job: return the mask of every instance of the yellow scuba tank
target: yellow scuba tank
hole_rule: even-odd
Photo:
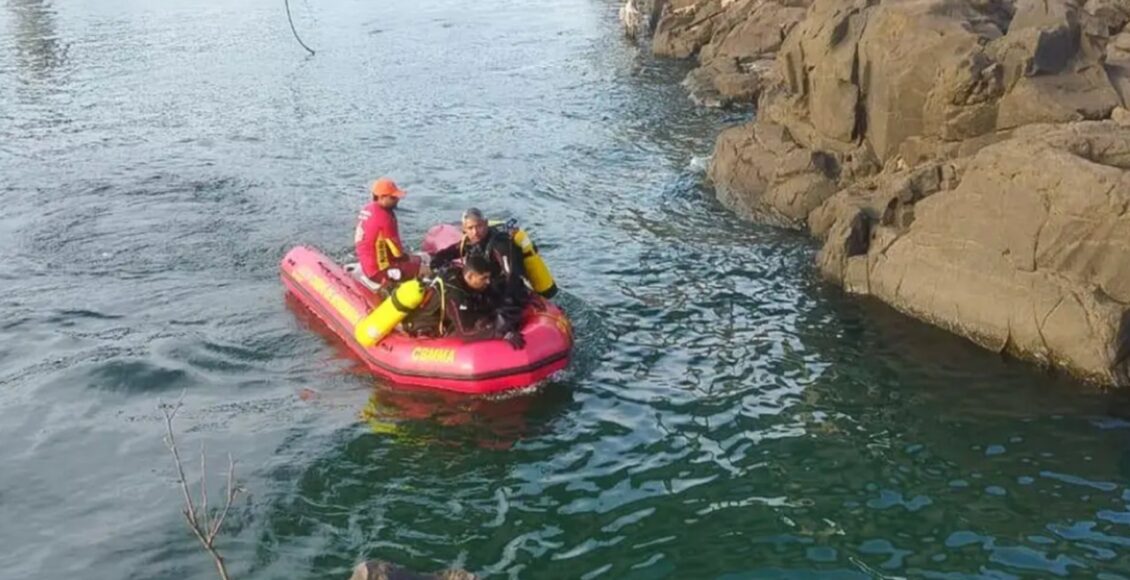
[[[537,252],[536,247],[524,230],[517,226],[516,219],[505,222],[498,220],[488,220],[488,226],[492,228],[501,227],[509,231],[513,240],[520,248],[523,254],[523,264],[527,278],[535,292],[546,298],[551,298],[559,291],[546,264]]]
[[[354,331],[354,337],[361,345],[367,348],[373,346],[386,336],[412,311],[420,305],[424,297],[424,285],[417,279],[411,279],[399,285],[383,302],[356,325]]]
[[[523,254],[523,263],[526,275],[534,291],[546,298],[551,298],[557,293],[558,289],[552,276],[547,266],[536,250],[535,246],[525,231],[520,228],[515,228],[511,237],[521,249]]]

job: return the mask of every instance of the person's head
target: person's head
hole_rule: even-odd
[[[487,237],[489,230],[488,223],[480,210],[472,207],[467,209],[462,216],[462,230],[465,237],[470,244],[477,244]]]
[[[480,255],[475,255],[465,258],[462,275],[464,280],[468,287],[476,291],[484,291],[489,285],[491,275],[489,262],[486,258]]]
[[[375,201],[382,207],[388,209],[395,208],[401,198],[405,196],[405,192],[397,187],[396,183],[390,179],[382,177],[374,182],[371,187],[371,193]]]

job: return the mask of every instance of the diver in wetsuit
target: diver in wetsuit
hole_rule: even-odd
[[[482,255],[472,255],[465,258],[463,268],[446,267],[439,272],[427,291],[421,305],[408,315],[402,324],[405,331],[414,336],[435,337],[454,335],[468,341],[500,338],[505,340],[515,349],[524,348],[525,343],[520,330],[520,310],[516,317],[498,307],[495,297],[491,293],[491,265]]]
[[[482,256],[489,262],[491,273],[490,294],[495,303],[508,319],[520,319],[522,311],[532,298],[525,282],[526,275],[522,251],[504,228],[491,228],[481,211],[476,208],[470,208],[463,213],[462,220],[463,239],[458,243],[441,250],[432,256],[430,264],[433,269],[441,269],[457,259],[465,260],[471,256]]]

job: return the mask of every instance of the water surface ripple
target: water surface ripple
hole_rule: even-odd
[[[701,183],[716,132],[743,117],[694,108],[678,86],[687,65],[653,60],[619,39],[613,0],[437,2],[292,2],[296,24],[317,55],[307,58],[290,35],[280,1],[197,2],[174,6],[127,0],[90,3],[6,0],[0,6],[0,329],[0,578],[211,578],[215,571],[185,528],[156,405],[186,392],[179,433],[188,457],[206,445],[216,498],[228,451],[248,492],[220,546],[239,578],[345,578],[358,558],[385,558],[423,571],[458,565],[490,578],[871,578],[1130,577],[1130,424],[1124,403],[986,352],[825,286],[812,268],[815,246],[799,234],[741,223],[719,207]],[[501,400],[479,400],[392,390],[369,377],[281,292],[276,263],[290,246],[308,242],[340,257],[349,254],[354,216],[370,178],[389,172],[409,191],[400,219],[408,240],[471,204],[524,221],[565,289],[560,300],[576,321],[580,345],[567,375],[536,394]]]

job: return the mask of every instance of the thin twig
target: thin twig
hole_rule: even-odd
[[[289,6],[289,0],[284,0],[286,11],[292,32],[299,44],[309,52],[312,57],[315,53],[315,51],[309,47],[302,41],[297,32],[294,25]]]
[[[162,409],[166,420],[167,434],[166,443],[173,456],[185,502],[187,509],[185,514],[191,526],[196,527],[195,509],[187,485],[182,463],[176,445],[172,427],[172,422],[177,412],[182,407],[182,401],[179,399],[170,412],[167,407]]]
[[[230,580],[223,559],[210,543],[206,539],[202,534],[200,529],[195,524],[189,523],[190,528],[201,543],[206,551],[211,555],[216,566],[221,579],[224,580]],[[187,510],[185,510],[186,517],[187,519]]]
[[[201,444],[201,472],[200,477],[201,499],[201,510],[200,514],[202,518],[203,529],[209,529],[209,515],[207,503],[206,467],[205,446],[203,442]]]
[[[187,524],[202,546],[213,559],[221,580],[230,580],[223,558],[215,548],[214,542],[230,509],[240,490],[234,480],[234,460],[229,453],[229,464],[226,502],[218,518],[213,520],[207,509],[206,455],[204,446],[201,447],[201,509],[200,516],[203,520],[203,525],[198,517],[197,507],[194,505],[176,443],[172,423],[177,411],[182,407],[183,393],[175,405],[160,405],[166,421],[167,434],[165,441],[173,457],[186,507],[182,511]]]
[[[210,540],[214,539],[221,527],[230,507],[239,491],[239,490],[234,484],[234,468],[235,462],[229,452],[229,466],[227,484],[227,497],[225,506],[210,532],[209,536]]]

